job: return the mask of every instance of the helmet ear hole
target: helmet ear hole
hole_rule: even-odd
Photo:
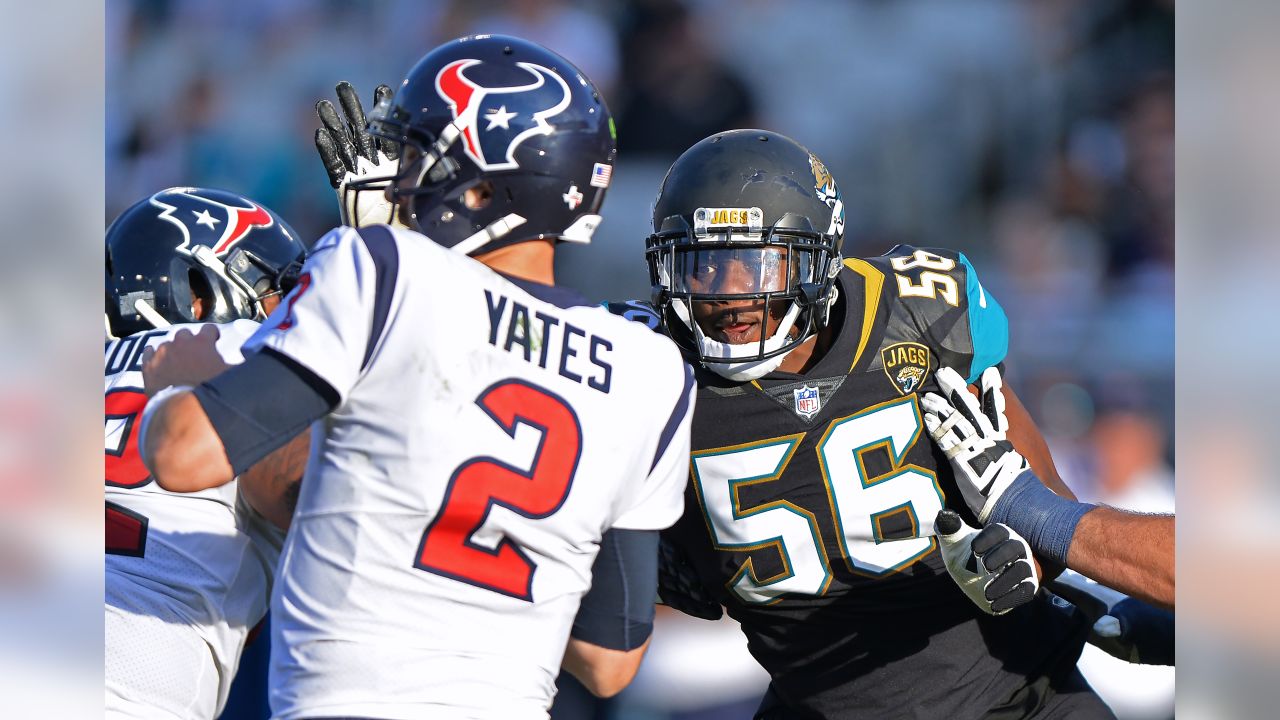
[[[193,268],[188,270],[188,285],[191,291],[192,304],[191,309],[192,316],[198,321],[205,321],[212,314],[216,304],[213,294],[213,289],[205,275]]]
[[[494,185],[491,181],[485,180],[466,190],[463,196],[463,201],[466,207],[471,210],[481,210],[489,206],[493,200],[495,190]]]

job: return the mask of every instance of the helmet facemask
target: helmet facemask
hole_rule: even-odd
[[[791,351],[809,339],[825,325],[834,296],[833,284],[840,260],[833,237],[814,230],[807,217],[788,212],[773,225],[764,228],[761,209],[698,209],[694,212],[692,229],[680,216],[669,217],[647,243],[646,253],[655,294],[654,300],[678,343],[696,353],[698,361],[714,372],[734,381],[754,380],[776,369]],[[710,336],[699,322],[723,325],[720,334],[732,340],[730,325],[739,313],[749,316],[759,315],[758,337],[744,342],[727,342]],[[727,218],[738,225],[716,222]]]

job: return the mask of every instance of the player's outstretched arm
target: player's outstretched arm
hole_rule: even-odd
[[[1080,573],[1133,596],[1172,610],[1175,603],[1175,516],[1163,514],[1136,514],[1100,505],[1086,513],[1079,521],[1067,557],[1068,566]]]
[[[289,442],[338,405],[338,395],[329,385],[296,363],[268,348],[249,354],[242,364],[231,366],[209,357],[216,353],[217,327],[207,326],[196,335],[180,331],[172,341],[144,353],[142,370],[147,393],[154,393],[143,414],[139,443],[143,461],[162,488],[178,492],[193,492],[226,484]],[[301,461],[297,452],[290,461],[279,455],[276,465],[282,476],[291,480]],[[287,498],[287,488],[277,482],[279,498]],[[224,368],[211,378],[207,375],[218,368]]]
[[[951,461],[965,502],[983,524],[1004,523],[1023,536],[1040,557],[1060,563],[1113,588],[1164,607],[1173,608],[1173,517],[1141,515],[1079,502],[1056,494],[1046,487],[1004,433],[1008,429],[998,370],[990,367],[981,377],[981,405],[968,390],[962,378],[949,368],[941,368],[936,376],[945,396],[929,392],[922,400],[929,434]]]
[[[215,348],[220,332],[216,325],[207,324],[194,334],[185,329],[178,332],[171,341],[145,349],[142,356],[145,392],[151,398],[142,420],[140,448],[145,463],[160,486],[173,492],[192,492],[222,485],[235,477],[213,425],[190,390],[192,386],[218,374],[230,367]]]

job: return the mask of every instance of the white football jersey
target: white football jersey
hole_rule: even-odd
[[[146,401],[141,370],[142,349],[168,341],[180,329],[200,330],[201,324],[190,324],[136,334],[107,343],[105,355],[106,642],[105,649],[106,709],[109,717],[158,717],[213,718],[222,710],[249,631],[264,617],[268,606],[271,577],[283,535],[239,500],[236,483],[192,494],[167,492],[151,479],[138,454],[139,423]],[[241,363],[240,345],[259,327],[255,321],[241,320],[221,326],[217,348],[227,363]]]
[[[603,533],[609,528],[662,529],[681,515],[688,468],[688,427],[693,401],[692,376],[672,342],[645,327],[584,304],[574,291],[513,281],[412,231],[377,227],[333,230],[313,247],[297,288],[245,347],[268,347],[314,372],[341,396],[337,410],[313,426],[312,452],[273,595],[271,701],[275,717],[362,716],[385,718],[546,718],[568,638]]]

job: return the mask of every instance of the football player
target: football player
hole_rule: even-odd
[[[139,420],[147,397],[140,366],[145,352],[176,337],[182,342],[210,322],[223,324],[216,350],[228,364],[241,361],[239,348],[293,284],[305,250],[294,232],[276,214],[243,196],[218,190],[177,186],[154,194],[131,206],[113,222],[106,234],[105,459],[106,536],[105,541],[105,708],[108,717],[157,718],[212,718],[220,713],[248,636],[266,613],[272,572],[283,534],[266,520],[287,525],[291,487],[300,478],[306,438],[290,444],[228,485],[189,495],[168,492],[155,482],[138,456]]]
[[[1006,437],[1008,426],[1002,380],[998,368],[989,368],[981,374],[981,402],[967,391],[966,385],[954,369],[943,367],[936,373],[940,391],[924,395],[925,422],[930,434],[951,461],[966,504],[980,522],[1006,523],[1025,535],[1035,551],[1112,588],[1171,609],[1174,605],[1174,516],[1170,514],[1145,514],[1073,501],[1048,491]]]
[[[159,393],[147,407],[142,456],[163,487],[184,492],[219,487],[295,431],[321,418],[273,596],[271,702],[274,716],[545,718],[561,665],[602,696],[616,693],[630,681],[648,642],[656,581],[657,532],[679,517],[688,465],[688,430],[693,404],[693,374],[669,340],[587,304],[579,293],[553,283],[555,244],[590,241],[616,155],[612,118],[595,86],[565,59],[535,44],[505,36],[475,36],[452,41],[427,54],[370,114],[369,131],[395,145],[394,176],[351,178],[339,191],[356,195],[348,222],[367,216],[361,196],[384,194],[399,224],[336,228],[316,243],[292,294],[245,346],[246,361],[194,388],[175,386]],[[342,136],[368,153],[364,131],[352,126]],[[164,359],[157,354],[143,372],[162,372]],[[280,428],[264,435],[245,428]]]
[[[970,381],[1005,358],[1008,325],[1000,305],[982,288],[968,259],[955,251],[898,246],[879,258],[843,258],[844,206],[834,178],[818,158],[789,138],[768,131],[742,130],[716,134],[692,146],[672,165],[659,188],[646,252],[654,293],[650,325],[661,325],[697,366],[698,405],[692,428],[691,474],[684,515],[663,537],[687,563],[694,582],[740,623],[752,654],[773,678],[759,717],[1112,717],[1074,667],[1088,625],[1052,606],[1042,595],[1000,618],[959,592],[948,575],[947,543],[963,525],[948,509],[977,524],[962,500],[948,461],[925,435],[919,396],[936,387],[936,370],[944,364],[963,369]],[[1010,438],[1054,488],[1069,497],[1029,416],[1010,392]],[[996,558],[974,560],[997,572],[1020,556],[1012,544]],[[617,304],[612,309],[643,320],[645,304]]]

